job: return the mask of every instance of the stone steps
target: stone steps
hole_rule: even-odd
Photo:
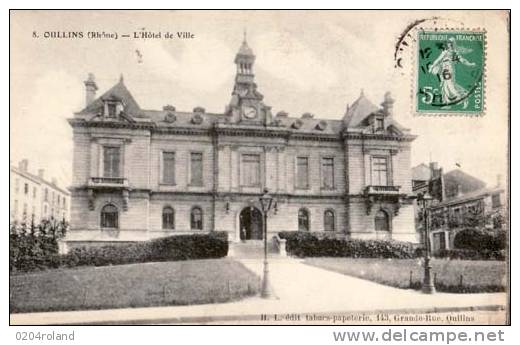
[[[238,258],[263,258],[264,254],[264,242],[261,240],[249,240],[242,242],[231,242],[229,245],[229,252],[228,256],[232,256]],[[267,245],[268,245],[268,255],[271,256],[278,255],[277,250],[273,247],[272,241],[269,241]]]

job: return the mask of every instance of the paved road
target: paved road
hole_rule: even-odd
[[[462,294],[440,293],[432,295],[427,295],[415,290],[406,290],[391,287],[307,265],[296,259],[274,260],[270,267],[270,273],[271,284],[276,294],[280,299],[280,304],[284,305],[289,309],[321,311],[340,310],[379,310],[416,308],[430,308],[465,307],[481,305],[506,305],[506,293]],[[262,272],[262,260],[255,260],[241,259],[244,265],[260,276]]]
[[[452,294],[440,293],[433,295],[425,295],[415,291],[394,288],[306,265],[295,259],[273,259],[270,264],[271,280],[277,299],[265,300],[257,297],[231,303],[182,306],[62,312],[15,314],[10,315],[11,324],[74,324],[89,323],[112,324],[136,324],[151,323],[155,324],[190,323],[232,323],[236,322],[251,323],[278,323],[274,318],[274,314],[285,316],[292,314],[343,315],[350,315],[360,317],[367,312],[373,315],[378,315],[380,310],[390,314],[403,312],[426,313],[434,311],[445,312],[453,312],[464,309],[501,305],[506,306],[506,293],[466,294]],[[245,266],[261,276],[262,270],[262,261],[258,259],[240,259]],[[267,315],[267,321],[261,319],[262,314]]]

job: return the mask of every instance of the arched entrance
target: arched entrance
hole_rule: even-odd
[[[241,212],[239,216],[239,220],[240,240],[259,240],[263,239],[263,221],[261,212],[257,208],[253,207],[245,207]]]

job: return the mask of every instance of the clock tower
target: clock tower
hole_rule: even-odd
[[[254,80],[254,75],[253,68],[255,60],[255,55],[248,45],[244,33],[244,39],[234,61],[236,65],[236,71],[235,82],[230,103],[226,109],[226,114],[230,122],[253,125],[267,125],[271,122],[272,116],[270,111],[270,107],[266,106],[263,102],[263,95],[257,89],[257,85]]]

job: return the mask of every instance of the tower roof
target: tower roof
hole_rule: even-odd
[[[252,56],[254,55],[252,50],[248,45],[246,40],[244,39],[239,50],[238,55],[248,55]]]
[[[370,101],[364,94],[363,90],[362,90],[357,100],[348,108],[344,117],[345,124],[350,127],[354,127],[361,123],[367,116],[379,110],[379,108]]]
[[[80,113],[95,113],[104,107],[103,102],[106,100],[118,100],[123,102],[125,106],[125,112],[132,116],[139,117],[143,116],[141,110],[138,104],[133,97],[130,92],[127,88],[124,83],[123,77],[121,75],[119,82],[87,106],[87,107],[80,111]]]

